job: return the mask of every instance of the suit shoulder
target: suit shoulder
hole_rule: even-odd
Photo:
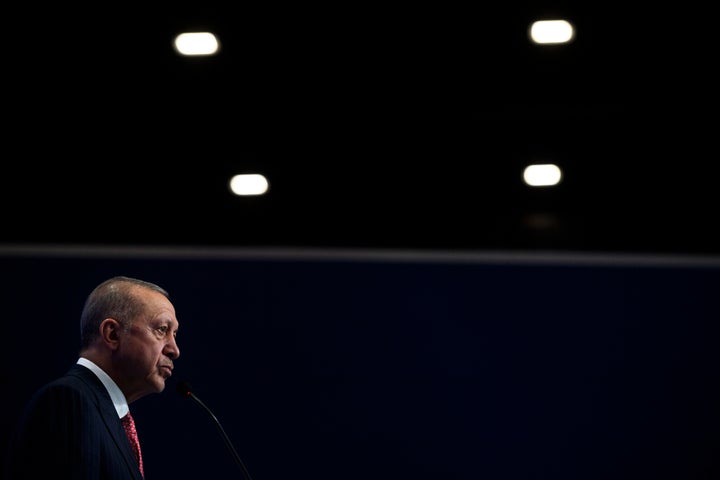
[[[73,403],[83,403],[87,401],[91,401],[94,396],[92,386],[87,379],[79,375],[68,373],[49,382],[40,387],[33,395],[30,402],[32,404],[41,404],[45,402],[58,403],[64,403],[68,402]]]

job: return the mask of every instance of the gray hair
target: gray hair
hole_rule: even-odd
[[[85,301],[80,320],[80,332],[81,350],[86,349],[96,341],[99,336],[99,326],[105,318],[113,318],[120,322],[125,328],[129,328],[133,320],[143,313],[144,304],[133,293],[134,286],[152,290],[160,293],[169,299],[169,293],[161,287],[153,283],[134,278],[123,276],[115,276],[99,284],[89,295]]]

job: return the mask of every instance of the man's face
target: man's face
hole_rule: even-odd
[[[173,305],[165,296],[152,290],[144,289],[137,287],[138,296],[145,302],[145,312],[134,320],[128,331],[122,334],[123,339],[119,351],[119,367],[122,371],[122,388],[129,403],[149,393],[161,393],[165,387],[165,380],[172,375],[173,361],[179,357],[180,353],[176,340],[177,331],[179,326]]]

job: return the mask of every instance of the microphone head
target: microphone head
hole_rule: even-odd
[[[181,381],[176,385],[177,392],[183,396],[188,397],[190,397],[192,393],[192,389],[190,385],[187,381]]]

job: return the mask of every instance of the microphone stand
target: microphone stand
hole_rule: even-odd
[[[190,390],[187,390],[182,393],[193,400],[207,412],[215,423],[227,447],[244,476],[248,480],[252,480],[252,478],[223,428],[217,418],[207,406]]]

